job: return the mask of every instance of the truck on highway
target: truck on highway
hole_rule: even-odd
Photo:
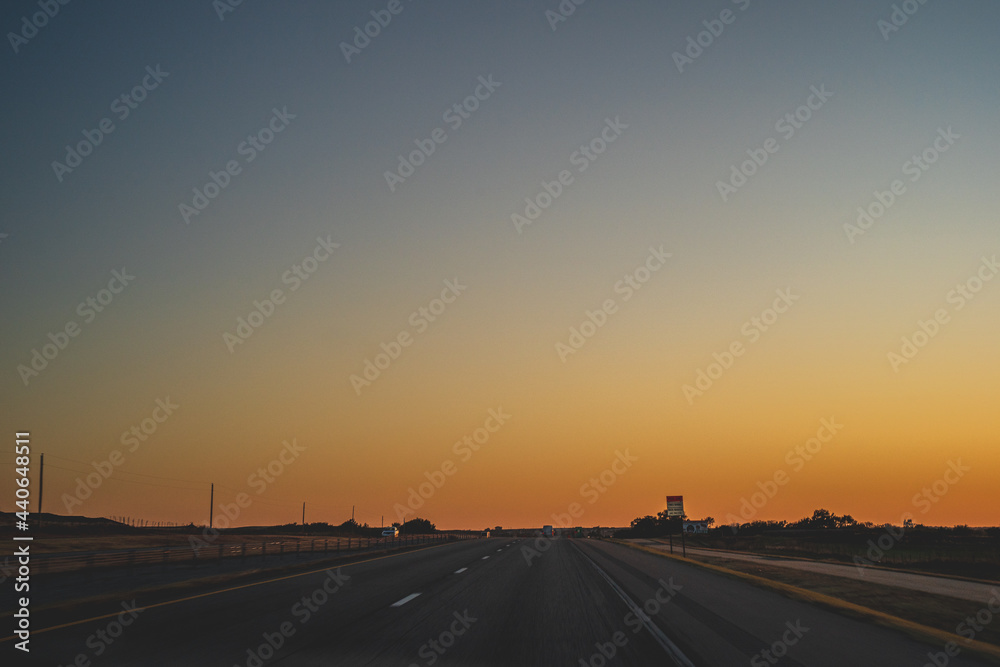
[[[545,525],[542,532],[544,537],[553,537],[553,526],[551,525]]]

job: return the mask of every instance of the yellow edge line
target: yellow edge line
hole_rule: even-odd
[[[330,567],[279,577],[263,581],[250,583],[219,590],[176,599],[139,607],[141,611],[154,608],[161,607],[247,588],[314,574],[327,571]],[[114,612],[107,614],[88,618],[42,629],[30,631],[32,636],[46,632],[113,617],[119,615],[124,612]],[[346,567],[404,555],[420,551],[446,546],[450,543],[446,543],[412,550],[403,553],[391,554],[345,564],[338,567]],[[0,639],[0,643],[6,642],[18,638],[13,635]]]
[[[650,547],[617,540],[608,540],[618,544],[713,571],[733,577],[745,580],[755,585],[772,589],[790,596],[822,605],[837,611],[847,611],[887,627],[902,631],[925,642],[929,637],[946,644],[952,641],[962,649],[1000,661],[1000,647],[973,640],[969,641],[956,634],[926,626],[827,595],[785,583],[672,554]]]

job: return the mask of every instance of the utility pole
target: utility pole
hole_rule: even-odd
[[[305,502],[303,502],[302,509],[302,522],[303,528],[305,525]]]
[[[213,526],[213,517],[214,495],[214,483],[212,483],[210,493],[210,523],[209,528],[211,529]]]
[[[351,518],[352,523],[354,523],[355,511],[355,507],[356,506],[352,505],[352,520]]]

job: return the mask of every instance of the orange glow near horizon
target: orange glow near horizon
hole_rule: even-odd
[[[208,482],[215,482],[215,520],[233,513],[238,492],[251,498],[235,519],[236,526],[299,522],[304,501],[308,520],[338,524],[348,519],[355,504],[358,521],[374,525],[420,516],[443,528],[529,527],[556,522],[577,502],[582,509],[573,524],[626,526],[634,518],[664,510],[666,494],[684,495],[689,518],[713,517],[717,523],[750,520],[798,520],[820,507],[864,521],[899,523],[906,511],[927,525],[994,525],[994,477],[1000,458],[989,434],[975,424],[990,424],[991,405],[972,390],[961,395],[935,387],[940,372],[929,360],[913,374],[926,374],[931,391],[893,391],[895,377],[884,373],[845,379],[841,388],[819,381],[827,360],[806,367],[765,346],[752,348],[702,397],[689,406],[679,386],[694,379],[669,370],[681,361],[665,355],[648,363],[626,346],[608,363],[599,358],[598,347],[614,343],[615,331],[589,341],[591,356],[560,364],[538,351],[537,377],[518,381],[501,367],[474,370],[497,381],[466,388],[448,374],[402,365],[373,388],[369,401],[360,401],[341,386],[336,402],[301,401],[331,389],[322,372],[304,372],[284,401],[247,383],[225,396],[214,396],[208,384],[169,398],[181,406],[132,453],[118,441],[128,423],[88,422],[88,397],[81,397],[80,416],[67,423],[54,419],[31,435],[36,451],[47,451],[46,510],[66,514],[65,499],[86,467],[57,457],[101,464],[117,448],[127,461],[68,514],[138,516],[151,521],[208,522]],[[970,470],[928,504],[917,497],[944,476],[952,461]],[[121,410],[137,425],[154,410],[156,402],[135,400]],[[254,383],[277,384],[278,363],[256,367]],[[624,471],[609,474],[618,451],[638,459]],[[280,464],[284,442],[294,440],[303,451]],[[814,439],[824,423],[839,426],[825,444]],[[412,378],[421,378],[426,391],[411,394]],[[542,373],[561,372],[558,382],[546,382]],[[100,441],[74,434],[84,431],[105,435]],[[491,420],[491,412],[505,416],[503,425]],[[820,394],[828,410],[817,410]],[[436,397],[454,396],[446,405]]]

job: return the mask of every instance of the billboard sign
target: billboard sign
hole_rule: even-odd
[[[708,525],[706,521],[685,521],[683,524],[683,530],[685,533],[708,534]]]
[[[666,496],[667,506],[667,517],[680,516],[684,516],[683,500],[683,496]]]

